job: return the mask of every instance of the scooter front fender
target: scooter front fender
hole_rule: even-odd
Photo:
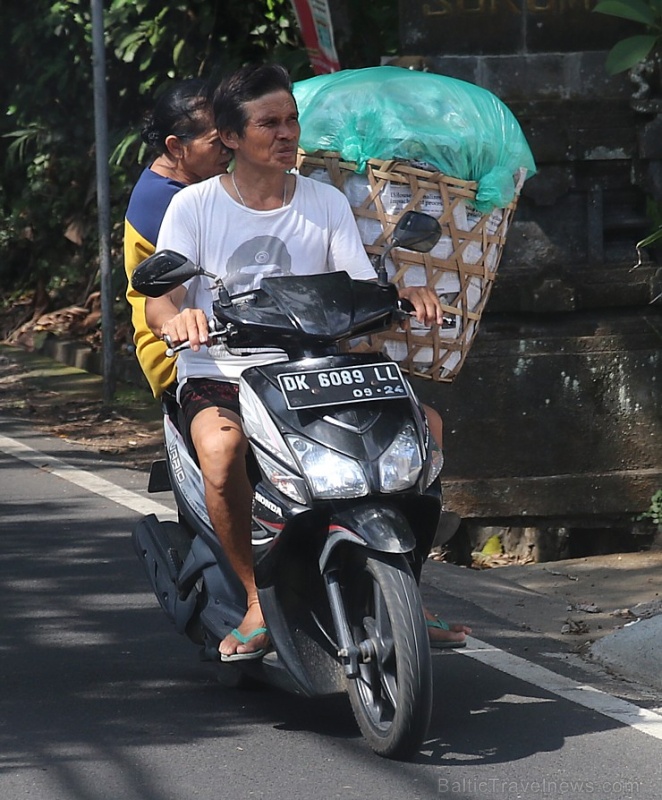
[[[340,543],[348,541],[360,545],[366,546],[378,552],[407,554],[416,548],[416,539],[407,518],[396,508],[376,503],[371,503],[347,509],[332,515],[329,524],[329,534],[319,559],[320,571],[324,572],[332,553]]]

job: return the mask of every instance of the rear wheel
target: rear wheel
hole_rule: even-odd
[[[348,692],[355,717],[364,736],[373,750],[384,757],[404,759],[410,757],[420,748],[428,729],[432,706],[432,671],[430,649],[420,596],[415,580],[404,557],[400,555],[369,554],[355,551],[347,569],[343,571],[343,594],[345,609],[355,643],[371,653],[371,659],[359,664],[359,675],[349,682]]]

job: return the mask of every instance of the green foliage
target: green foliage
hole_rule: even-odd
[[[594,8],[595,12],[604,14],[639,23],[646,29],[646,33],[628,37],[620,41],[612,48],[607,57],[606,68],[609,73],[613,75],[631,68],[648,57],[662,40],[662,0],[600,0]]]
[[[90,0],[4,0],[0,5],[0,25],[6,40],[0,51],[0,171],[0,283],[4,296],[44,287],[61,302],[82,302],[97,283],[98,250]],[[124,212],[128,197],[147,156],[139,135],[142,117],[161,88],[170,80],[198,76],[214,79],[244,63],[266,61],[284,63],[295,81],[311,76],[309,60],[300,40],[290,0],[170,0],[103,0],[111,179],[112,231],[111,254],[118,298],[125,288],[121,249]],[[336,0],[332,5],[334,28],[344,68],[378,64],[381,56],[396,52],[398,29],[398,0]]]
[[[662,489],[655,491],[652,497],[649,509],[641,515],[640,519],[651,519],[655,525],[662,526]]]
[[[637,262],[632,269],[641,266],[644,260],[644,256],[643,249],[655,244],[662,239],[662,205],[657,201],[648,197],[647,206],[647,215],[653,226],[653,231],[643,239],[636,243]],[[655,303],[662,298],[662,293],[656,296],[650,303]]]
[[[648,236],[643,239],[636,244],[637,249],[649,246],[662,239],[662,226]]]
[[[0,106],[0,168],[2,172],[0,199],[0,282],[5,292],[42,285],[67,295],[70,302],[78,302],[93,287],[98,259],[90,0],[4,0],[0,7],[0,22],[7,40],[0,52]],[[307,58],[299,41],[289,0],[175,0],[164,5],[160,0],[104,0],[109,140],[111,151],[112,253],[119,293],[124,289],[121,251],[122,221],[128,198],[145,154],[139,138],[140,121],[160,87],[169,80],[192,76],[215,77],[248,61],[279,61],[287,66],[295,80],[311,76]]]

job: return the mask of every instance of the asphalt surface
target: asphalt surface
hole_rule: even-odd
[[[427,603],[449,620],[469,622],[475,632],[466,649],[433,654],[434,704],[428,738],[412,764],[393,763],[375,757],[360,736],[345,697],[306,700],[272,690],[241,692],[218,684],[213,664],[199,662],[196,647],[175,633],[152,594],[130,544],[129,531],[152,502],[164,506],[158,514],[174,512],[169,494],[147,495],[145,472],[35,426],[36,420],[14,419],[0,412],[0,798],[42,800],[214,800],[219,797],[274,800],[346,799],[419,800],[448,795],[466,800],[607,797],[636,800],[658,800],[662,789],[659,765],[662,736],[661,692],[642,681],[617,675],[584,656],[590,640],[608,641],[645,623],[622,627],[628,620],[611,614],[609,609],[638,608],[659,590],[659,553],[636,554],[475,571],[430,560],[424,568],[422,590]],[[54,399],[66,413],[80,393],[100,390],[100,381],[82,372],[61,370]],[[587,634],[561,632],[569,620],[586,621]],[[46,384],[52,387],[57,364],[41,362]],[[601,612],[577,610],[578,605],[601,607]]]
[[[427,603],[449,621],[471,623],[475,635],[500,643],[500,631],[489,623],[497,611],[499,619],[508,619],[522,634],[507,643],[515,648],[526,648],[528,637],[543,637],[553,652],[567,654],[567,663],[577,669],[588,668],[595,677],[595,666],[605,667],[603,680],[616,679],[621,694],[636,699],[639,695],[650,705],[662,705],[662,540],[650,550],[520,566],[508,566],[485,570],[471,570],[431,561],[424,568],[422,590]],[[57,403],[66,409],[67,401],[82,394],[102,396],[101,378],[82,370],[69,368],[66,361],[80,360],[80,349],[60,343],[51,344],[49,351],[57,360],[0,345],[0,358],[17,361],[31,369],[31,380],[57,380]],[[458,601],[454,616],[448,607],[451,596]],[[132,409],[124,407],[123,414],[130,414]]]
[[[274,800],[403,800],[427,800],[444,795],[463,800],[537,800],[541,797],[659,800],[662,790],[659,762],[662,747],[661,714],[644,707],[655,698],[628,682],[632,702],[623,702],[626,690],[595,670],[590,676],[568,654],[563,641],[533,629],[537,607],[548,599],[500,577],[506,570],[470,571],[444,564],[428,563],[423,589],[431,605],[474,626],[475,636],[465,649],[433,654],[434,704],[427,740],[411,763],[396,763],[377,758],[360,736],[345,697],[304,699],[271,689],[240,691],[217,683],[215,665],[199,661],[196,647],[175,633],[152,593],[130,543],[129,532],[151,502],[163,504],[160,515],[172,512],[168,494],[147,496],[144,473],[97,456],[86,448],[36,430],[33,425],[0,414],[0,798],[50,800],[213,800],[219,797]],[[513,612],[525,613],[530,629],[507,618]]]
[[[474,635],[503,649],[537,661],[581,681],[585,680],[605,691],[651,707],[662,707],[662,548],[645,552],[609,555],[475,571],[443,563],[428,562],[423,571],[422,592],[427,604],[432,605],[444,602],[434,592],[465,601],[462,620],[472,624]],[[513,627],[504,627],[505,619]]]

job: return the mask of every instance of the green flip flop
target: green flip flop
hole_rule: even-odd
[[[256,660],[261,658],[267,653],[267,648],[261,648],[257,650],[244,653],[235,653],[227,655],[220,652],[220,658],[222,662],[233,662],[251,660]],[[268,629],[265,627],[258,627],[245,636],[236,628],[232,630],[230,634],[242,644],[246,644],[251,641],[259,635],[268,634]]]
[[[442,641],[430,639],[430,647],[434,649],[458,649],[466,646],[466,640],[457,642],[455,641]],[[426,626],[430,629],[437,629],[446,631],[450,631],[450,627],[448,623],[438,618],[433,619],[426,619]]]

